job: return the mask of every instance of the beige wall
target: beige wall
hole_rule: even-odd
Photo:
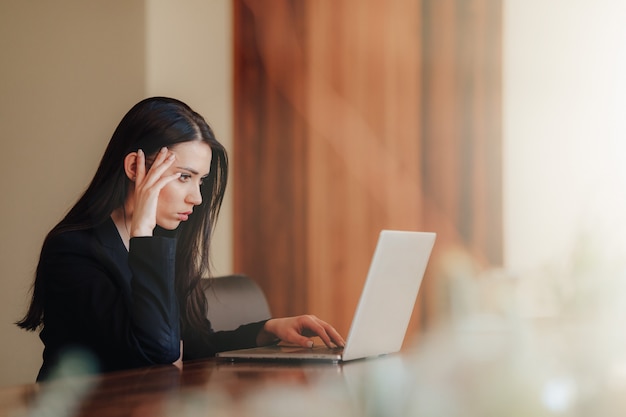
[[[232,131],[232,57],[231,46],[232,33],[231,0],[191,0],[177,1],[147,0],[147,43],[146,47],[147,63],[146,79],[147,83],[147,96],[163,95],[181,98],[206,118],[220,140],[231,155]],[[213,242],[213,270],[216,275],[232,273],[232,197],[229,185]]]
[[[21,331],[11,323],[21,317],[27,305],[27,295],[44,235],[57,222],[86,186],[117,123],[130,106],[147,95],[173,95],[186,101],[206,116],[220,137],[230,146],[230,56],[228,50],[230,31],[230,2],[226,0],[206,2],[189,0],[173,2],[128,0],[123,1],[87,2],[80,0],[61,0],[52,2],[38,1],[0,1],[0,122],[4,161],[0,166],[0,225],[3,235],[0,252],[0,335],[0,385],[32,382],[41,363],[42,346],[36,334]],[[218,230],[216,265],[218,272],[230,272],[230,234],[229,219],[226,215]]]

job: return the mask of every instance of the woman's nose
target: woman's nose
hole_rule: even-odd
[[[189,194],[187,199],[189,203],[196,205],[196,206],[201,204],[202,202],[202,195],[200,191],[200,187],[194,187],[194,191]]]

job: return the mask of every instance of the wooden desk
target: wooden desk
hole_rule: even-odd
[[[182,417],[205,416],[268,416],[295,415],[299,417],[326,415],[347,417],[363,415],[358,385],[362,375],[373,361],[385,361],[391,358],[380,358],[341,365],[323,364],[293,365],[282,363],[235,363],[219,361],[214,359],[186,362],[181,369],[174,366],[158,366],[114,373],[93,377],[69,378],[65,380],[41,384],[34,384],[0,389],[0,416],[124,416],[149,417],[170,416]]]

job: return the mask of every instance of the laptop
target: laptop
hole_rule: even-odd
[[[436,237],[436,233],[424,232],[381,230],[365,283],[350,328],[344,348],[328,348],[324,344],[310,348],[280,345],[234,350],[217,353],[217,358],[232,360],[264,360],[342,362],[394,353],[401,349],[419,290]]]

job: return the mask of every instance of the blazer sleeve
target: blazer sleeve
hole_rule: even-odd
[[[209,334],[200,334],[199,332],[188,330],[183,330],[183,360],[189,360],[215,356],[216,352],[253,347],[256,347],[256,339],[258,334],[267,320],[241,325],[237,329],[229,331],[220,331],[216,332],[209,330]],[[210,322],[207,319],[207,328],[210,329]]]
[[[112,258],[90,233],[83,232],[70,232],[59,235],[47,242],[43,249],[38,274],[42,274],[45,284],[44,328],[40,336],[47,349],[61,351],[64,345],[77,345],[92,350],[100,360],[104,369],[119,369],[154,364],[175,362],[180,355],[180,336],[179,313],[174,287],[174,273],[175,239],[159,237],[131,239],[130,250],[125,263],[122,258]]]
[[[158,363],[172,363],[180,357],[180,325],[179,308],[176,296],[175,285],[175,256],[176,250],[175,239],[159,237],[143,237],[130,239],[129,265],[133,275],[131,283],[131,321],[134,333],[146,356]]]

